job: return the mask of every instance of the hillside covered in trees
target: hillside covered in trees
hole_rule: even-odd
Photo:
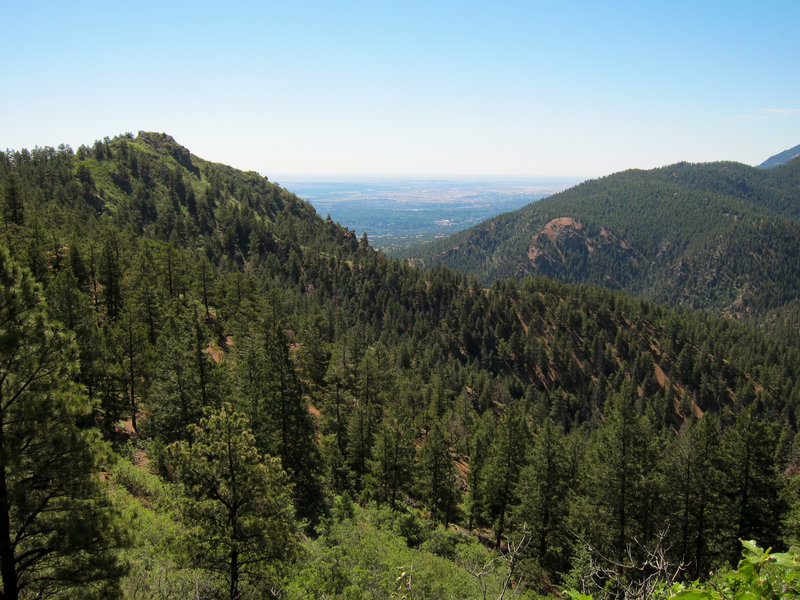
[[[631,170],[586,182],[514,212],[503,214],[453,236],[416,250],[425,266],[442,265],[476,274],[482,281],[488,282],[540,273],[567,282],[594,284],[621,290],[648,299],[766,323],[781,323],[774,330],[785,330],[788,323],[794,334],[800,332],[797,299],[800,285],[800,159],[769,169],[759,169],[736,163],[678,164],[648,171]]]
[[[488,289],[477,278],[441,267],[423,270],[387,257],[266,178],[202,160],[164,134],[139,132],[80,147],[40,148],[0,154],[0,344],[0,551],[3,598],[64,597],[184,598],[445,598],[536,597],[569,587],[602,597],[620,596],[620,585],[652,577],[654,568],[631,568],[656,556],[681,580],[690,581],[738,561],[741,538],[784,549],[799,542],[800,348],[729,319],[631,297],[620,291],[538,277],[496,280]],[[663,170],[660,184],[642,184],[641,200],[658,198],[667,212],[689,203],[670,200],[673,188],[709,178],[731,189],[706,201],[738,207],[727,223],[784,258],[768,292],[741,301],[755,310],[769,310],[787,303],[792,291],[796,161],[748,182],[761,207],[737,185],[741,165],[720,165],[716,171],[684,165]],[[603,261],[631,248],[639,256],[661,242],[620,226],[605,230],[587,220],[581,226],[613,247]],[[618,271],[619,288],[631,288],[636,275]],[[667,252],[673,261],[696,245],[691,241]],[[555,208],[536,217],[546,224],[564,215]],[[601,180],[583,185],[589,189],[620,184]],[[704,299],[711,304],[728,293],[718,290]],[[782,236],[762,236],[759,227]]]

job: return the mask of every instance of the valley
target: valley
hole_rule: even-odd
[[[445,237],[501,213],[514,210],[561,190],[578,181],[564,179],[501,179],[487,180],[386,178],[380,179],[354,179],[350,181],[325,181],[317,179],[296,180],[280,178],[282,184],[291,191],[310,202],[321,216],[330,215],[333,220],[361,235],[366,231],[372,246],[383,249],[390,253]]]
[[[0,142],[0,600],[800,600],[800,77],[796,76],[799,2],[311,2],[4,2]]]
[[[71,148],[38,147],[0,154],[0,468],[1,555],[4,597],[231,598],[396,598],[398,594],[431,598],[541,597],[616,597],[608,591],[659,582],[662,597],[701,597],[723,584],[795,591],[790,577],[739,567],[741,557],[791,568],[794,554],[769,553],[800,545],[800,344],[795,336],[798,161],[761,172],[739,164],[675,165],[651,172],[633,171],[588,181],[425,246],[415,262],[393,258],[301,197],[261,175],[205,160],[167,134],[141,131]],[[478,206],[480,195],[501,192],[444,183],[431,202]],[[338,194],[373,198],[389,192],[345,184]]]

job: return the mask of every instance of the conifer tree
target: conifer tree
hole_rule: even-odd
[[[444,435],[439,425],[435,424],[420,449],[417,458],[418,462],[419,484],[421,495],[430,513],[432,521],[440,523],[446,527],[452,521],[460,496],[458,485],[458,476]]]
[[[148,409],[152,414],[143,424],[145,433],[165,445],[174,441],[189,439],[189,425],[197,423],[202,415],[204,394],[202,389],[214,369],[213,361],[203,352],[196,352],[196,346],[193,318],[176,313],[167,316],[162,334],[159,338],[156,347],[156,353],[159,359],[148,394]]]
[[[567,529],[568,505],[566,501],[568,487],[568,469],[563,434],[560,428],[545,420],[536,435],[529,451],[527,463],[521,472],[517,492],[519,503],[514,510],[514,519],[517,524],[527,526],[531,536],[531,549],[533,554],[546,569],[553,571],[563,569],[569,545],[569,535]]]
[[[372,458],[369,463],[372,492],[379,500],[386,502],[394,509],[396,505],[399,493],[408,487],[412,472],[414,449],[414,438],[410,420],[404,415],[398,411],[392,411],[378,425],[373,446]]]
[[[693,576],[698,577],[707,572],[720,557],[710,555],[714,549],[713,533],[722,527],[720,511],[722,507],[721,498],[726,482],[721,470],[719,420],[714,414],[706,414],[700,419],[687,422],[667,450],[665,472],[670,529],[669,533],[677,563],[690,565]]]
[[[102,285],[101,294],[108,318],[113,322],[118,317],[122,308],[122,296],[121,291],[123,272],[123,268],[120,261],[120,245],[117,236],[112,233],[106,237],[100,256],[98,272],[98,282]]]
[[[497,428],[489,450],[485,474],[488,484],[486,488],[486,509],[489,520],[493,525],[495,536],[495,544],[499,546],[507,525],[506,520],[510,509],[516,502],[517,481],[520,471],[523,467],[529,441],[529,431],[521,413],[513,406],[509,406]]]
[[[371,459],[374,434],[374,415],[372,409],[361,404],[357,404],[354,408],[349,419],[347,433],[347,464],[353,475],[353,488],[357,491],[361,491],[363,484],[362,479],[367,472],[370,459]]]
[[[280,458],[283,466],[295,486],[295,504],[298,514],[305,518],[316,518],[321,510],[320,465],[319,451],[314,434],[314,426],[308,411],[308,406],[302,394],[302,387],[289,353],[289,343],[281,324],[280,296],[270,292],[267,301],[267,316],[261,324],[262,332],[244,332],[237,366],[240,399],[252,421],[257,444],[260,451]]]
[[[779,426],[758,414],[755,405],[750,405],[737,416],[735,425],[724,432],[722,442],[722,456],[725,487],[727,543],[723,539],[723,547],[729,560],[735,561],[738,553],[738,539],[756,539],[767,546],[775,546],[779,541],[779,532],[785,509],[781,496],[782,482],[776,463],[776,449],[780,433]]]
[[[2,190],[2,201],[3,215],[6,234],[11,228],[20,227],[24,224],[24,206],[22,196],[22,192],[18,183],[16,174],[12,172],[7,177],[3,183]]]
[[[491,439],[494,433],[494,423],[490,411],[486,411],[480,420],[470,443],[469,452],[469,470],[467,478],[468,490],[465,500],[465,508],[468,518],[467,526],[470,530],[481,522],[486,506],[487,487],[486,474],[486,466]]]
[[[190,528],[189,533],[193,541],[189,550],[201,566],[226,576],[229,600],[239,600],[243,585],[256,586],[261,582],[275,577],[276,569],[282,561],[291,561],[297,551],[297,542],[293,529],[293,516],[289,482],[277,459],[258,453],[246,414],[237,411],[227,402],[218,410],[208,410],[199,425],[190,426],[192,443],[178,441],[168,449],[176,465],[176,476],[186,492],[187,500],[181,513]]]
[[[122,541],[100,480],[100,461],[104,452],[96,430],[78,426],[87,421],[92,407],[73,381],[77,371],[77,351],[69,336],[45,316],[43,299],[30,274],[12,262],[4,248],[0,248],[0,573],[2,577],[1,598],[13,600],[23,597],[51,597],[79,589],[88,596],[94,591],[99,598],[115,596],[114,583],[121,573],[115,549]]]
[[[627,381],[607,404],[605,422],[594,437],[588,467],[587,479],[589,499],[597,512],[589,518],[592,523],[589,535],[593,545],[614,560],[622,560],[630,543],[635,539],[641,544],[647,544],[656,532],[657,523],[653,521],[659,513],[654,507],[659,498],[660,476],[658,469],[655,439],[646,418],[636,411],[636,395]]]

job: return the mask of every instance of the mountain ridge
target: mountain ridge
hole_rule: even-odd
[[[791,148],[772,156],[758,166],[760,168],[768,169],[781,165],[791,160],[800,156],[800,145],[794,146],[796,147]]]
[[[698,164],[680,163],[652,170],[629,170],[585,182],[513,212],[507,213],[417,250],[416,260],[428,266],[441,264],[473,273],[485,282],[540,273],[571,283],[590,283],[623,290],[648,299],[745,318],[755,315],[762,317],[790,302],[800,289],[800,270],[797,249],[800,244],[800,158],[769,170],[728,162]]]

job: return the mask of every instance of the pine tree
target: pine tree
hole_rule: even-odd
[[[529,439],[529,431],[521,413],[512,405],[507,410],[495,432],[489,451],[485,472],[486,483],[486,509],[489,520],[493,525],[495,536],[495,544],[499,545],[506,528],[506,520],[509,510],[516,502],[517,481],[521,470],[524,466]]]
[[[660,474],[658,469],[655,439],[646,418],[636,411],[636,395],[627,381],[619,392],[607,403],[606,421],[594,437],[586,476],[590,503],[597,512],[590,519],[592,523],[589,534],[594,546],[614,560],[622,560],[634,539],[645,545],[653,538],[658,524],[654,521],[659,512],[655,509],[660,493]]]
[[[521,500],[514,510],[515,523],[526,524],[530,532],[532,553],[539,560],[541,565],[552,572],[563,569],[569,545],[569,538],[567,521],[568,507],[566,500],[568,488],[568,469],[563,434],[560,428],[545,420],[535,437],[530,449],[527,462],[520,475],[516,496]]]
[[[15,600],[20,597],[51,597],[80,587],[88,596],[93,589],[99,598],[115,595],[114,582],[122,574],[115,550],[122,540],[99,477],[102,450],[97,431],[78,426],[87,421],[92,408],[73,382],[77,371],[77,351],[69,336],[46,317],[42,298],[29,273],[12,262],[4,249],[0,248],[0,571],[2,575],[2,598]]]
[[[354,408],[349,419],[346,438],[347,442],[347,464],[354,476],[352,484],[355,491],[361,491],[363,484],[363,479],[368,470],[368,466],[372,455],[375,421],[373,410],[359,403]]]
[[[394,509],[396,505],[399,493],[408,487],[411,478],[414,452],[414,440],[413,429],[407,416],[392,410],[392,414],[387,414],[377,428],[373,447],[372,458],[369,462],[370,480],[373,495],[381,501],[386,502]]]
[[[767,546],[775,546],[779,541],[780,524],[784,515],[785,507],[781,497],[782,481],[776,462],[776,449],[780,433],[779,426],[759,415],[755,405],[750,405],[737,416],[735,425],[724,432],[722,440],[722,457],[725,486],[724,496],[727,506],[727,540],[723,540],[723,551],[732,562],[737,558],[740,539],[755,539]]]
[[[677,562],[691,565],[693,576],[697,577],[707,573],[718,558],[711,555],[714,532],[721,528],[721,497],[726,481],[720,470],[721,465],[719,423],[715,415],[709,413],[696,421],[690,421],[685,424],[667,451],[665,471],[667,496],[666,506],[670,508],[669,521],[671,527],[669,532]]]
[[[16,174],[12,172],[7,177],[3,183],[2,191],[3,209],[3,215],[6,234],[10,229],[20,227],[24,224],[24,206],[21,187],[18,182]]]
[[[486,465],[492,437],[494,433],[494,423],[490,411],[486,411],[480,421],[469,445],[469,471],[467,476],[468,492],[465,499],[465,510],[468,516],[467,528],[471,529],[482,522],[482,517],[486,509],[486,500],[488,483],[486,479]]]
[[[458,476],[444,435],[439,425],[435,424],[420,449],[417,457],[418,465],[417,469],[420,492],[426,506],[430,512],[431,519],[447,527],[452,520],[460,497],[458,485]]]
[[[319,450],[314,434],[314,426],[302,393],[302,387],[289,353],[289,343],[281,324],[280,297],[271,293],[268,299],[268,316],[261,324],[262,331],[257,333],[245,332],[238,366],[240,399],[251,419],[259,450],[280,458],[294,485],[296,510],[301,517],[315,519],[322,509],[322,494],[320,486],[320,465]]]
[[[208,410],[199,425],[191,425],[192,445],[185,441],[177,442],[168,448],[176,466],[176,477],[183,487],[187,498],[182,511],[193,542],[189,550],[199,565],[224,575],[227,580],[229,600],[239,600],[243,584],[254,586],[264,579],[268,581],[281,561],[291,561],[299,548],[293,529],[293,517],[289,481],[278,460],[258,453],[246,414],[235,411],[229,403],[224,403],[220,410]]]
[[[108,318],[113,321],[118,317],[122,307],[122,297],[121,290],[123,270],[120,260],[120,251],[119,240],[115,234],[109,234],[106,238],[101,252],[98,273],[98,282],[102,285],[101,294]]]
[[[171,314],[167,316],[163,331],[157,342],[155,353],[159,358],[148,394],[147,407],[152,414],[143,424],[144,432],[164,445],[179,440],[186,440],[189,436],[189,425],[198,422],[202,415],[204,394],[202,388],[214,370],[213,362],[202,350],[198,353],[195,348],[196,344],[193,317],[177,314]]]

